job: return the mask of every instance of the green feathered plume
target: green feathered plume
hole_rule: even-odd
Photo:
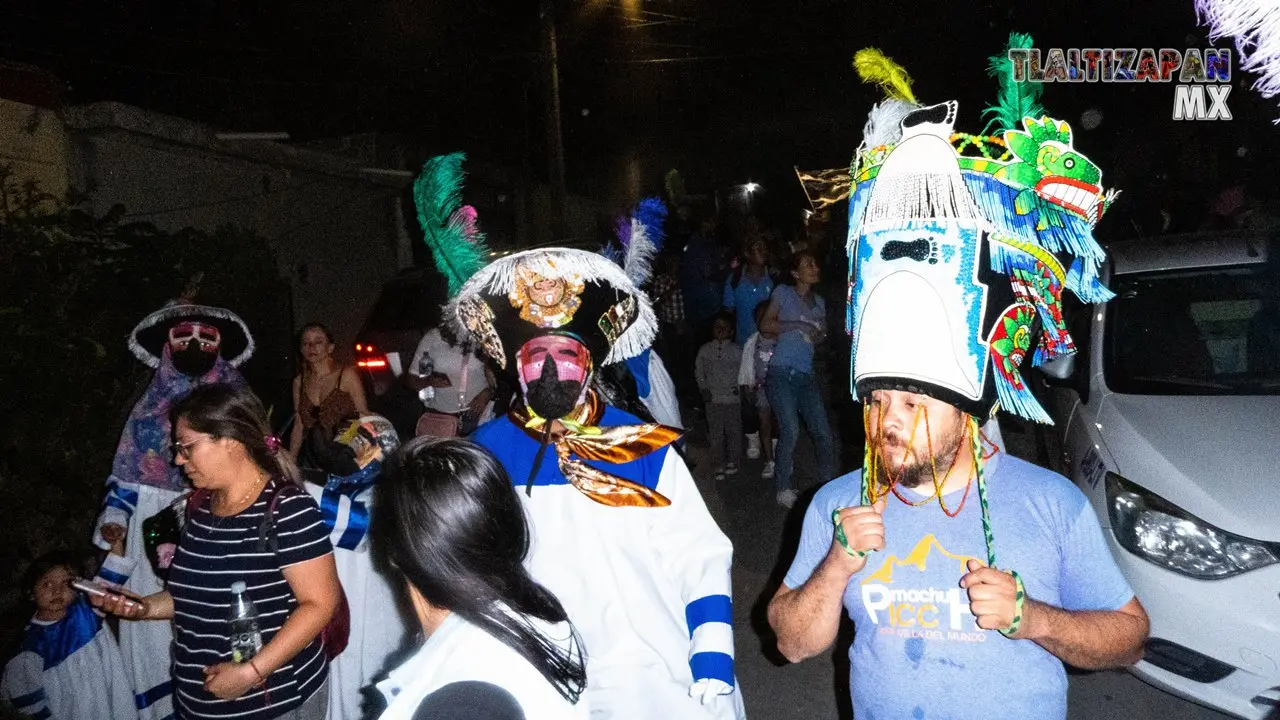
[[[434,157],[427,161],[414,184],[414,197],[419,221],[424,233],[424,240],[432,252],[437,268],[447,279],[449,297],[455,296],[467,280],[489,262],[489,252],[482,233],[478,229],[476,212],[474,207],[462,205],[462,194],[464,153],[458,152]]]
[[[983,110],[983,116],[992,116],[983,132],[989,135],[994,127],[997,133],[1021,129],[1023,117],[1041,118],[1045,113],[1040,100],[1044,88],[1042,83],[1028,82],[1015,82],[1013,78],[1013,64],[1009,57],[1009,49],[1031,49],[1034,41],[1029,33],[1010,33],[1008,46],[1003,54],[989,57],[988,74],[998,80],[999,88],[997,103]]]

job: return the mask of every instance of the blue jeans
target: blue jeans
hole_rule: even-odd
[[[799,434],[801,418],[805,423],[816,451],[819,481],[824,483],[833,478],[835,473],[835,452],[834,441],[819,388],[813,375],[784,367],[770,367],[766,381],[766,393],[778,420],[778,443],[775,461],[775,484],[778,492],[793,489],[794,451]]]

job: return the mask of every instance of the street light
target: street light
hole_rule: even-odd
[[[748,194],[752,194],[756,192],[761,189],[761,185],[757,183],[753,182],[749,182],[743,185],[744,192]]]

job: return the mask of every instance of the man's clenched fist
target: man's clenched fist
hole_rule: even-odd
[[[870,506],[855,506],[840,509],[835,519],[838,528],[842,528],[848,544],[847,550],[837,538],[833,538],[831,553],[839,557],[838,562],[852,574],[861,571],[866,563],[865,553],[885,548],[885,530],[882,515],[887,503],[887,498],[882,498]]]

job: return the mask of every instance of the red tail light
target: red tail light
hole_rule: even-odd
[[[358,343],[354,346],[357,352],[357,367],[364,369],[379,369],[386,368],[390,365],[385,355],[375,352],[375,345]]]

